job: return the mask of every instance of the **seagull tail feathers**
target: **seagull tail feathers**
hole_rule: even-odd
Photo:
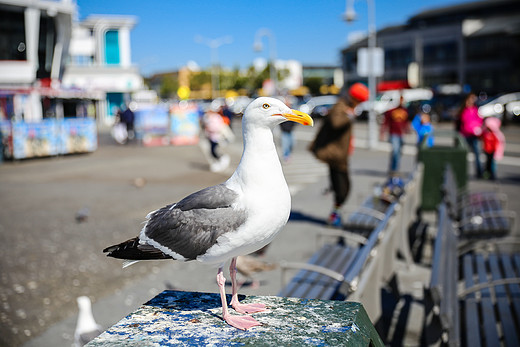
[[[152,246],[145,244],[141,244],[138,237],[136,237],[119,244],[108,247],[103,250],[103,253],[107,253],[107,256],[115,258],[122,259],[129,261],[128,264],[125,262],[126,267],[132,264],[136,261],[143,260],[149,260],[172,259],[170,256],[165,254],[159,250]]]

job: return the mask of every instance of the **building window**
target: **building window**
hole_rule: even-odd
[[[407,68],[412,61],[412,47],[403,47],[405,48],[390,49],[386,49],[384,57],[385,63],[385,69]]]
[[[93,56],[83,55],[79,55],[77,56],[72,56],[71,59],[72,64],[78,66],[88,66],[93,65],[94,59],[94,57]]]
[[[423,57],[424,65],[441,64],[447,63],[452,64],[457,62],[458,56],[457,42],[445,42],[445,43],[425,45],[424,50]]]
[[[11,60],[22,61],[27,59],[25,37],[25,27],[24,12],[17,12],[2,10],[0,10],[0,60]]]
[[[44,78],[48,78],[51,76],[52,64],[53,59],[56,40],[56,33],[55,22],[53,18],[47,17],[41,17],[40,20],[39,39],[38,48],[38,63],[37,78],[41,79]]]
[[[345,53],[344,58],[344,69],[349,72],[355,72],[357,69],[357,51],[349,51]]]
[[[105,33],[105,63],[111,65],[117,65],[120,63],[119,46],[119,35],[118,31],[114,30],[110,30]]]

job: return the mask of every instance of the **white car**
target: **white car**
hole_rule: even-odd
[[[506,106],[506,113],[508,118],[513,119],[520,119],[520,101],[515,101],[508,103]]]
[[[491,99],[484,104],[479,107],[478,112],[481,117],[493,117],[502,118],[504,112],[509,119],[513,118],[514,113],[515,101],[517,105],[520,100],[520,91],[515,93],[510,93],[501,95]],[[508,105],[513,104],[510,106]]]
[[[330,110],[336,103],[338,99],[338,95],[327,95],[323,96],[319,96],[310,98],[308,102],[300,106],[299,110],[308,114],[312,117],[322,117],[327,115]]]
[[[423,88],[417,88],[415,89],[391,90],[383,92],[374,102],[374,108],[376,115],[380,115],[393,108],[397,107],[399,104],[400,96],[402,95],[406,104],[413,101],[430,100],[433,96],[432,90]],[[358,116],[370,109],[370,103],[371,102],[367,101],[360,104],[356,107],[355,111]]]

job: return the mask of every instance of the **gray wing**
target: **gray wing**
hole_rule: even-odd
[[[224,233],[234,231],[245,222],[246,212],[242,210],[236,210],[231,207],[238,197],[238,194],[221,184],[201,190],[188,196],[176,204],[166,206],[152,213],[145,227],[144,233],[149,238],[190,260],[195,259],[216,243],[217,238]]]

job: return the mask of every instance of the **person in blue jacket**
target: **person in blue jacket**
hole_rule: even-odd
[[[428,136],[426,142],[426,147],[432,147],[434,143],[433,130],[433,125],[431,124],[430,115],[425,112],[419,112],[414,118],[412,122],[412,126],[417,133],[417,145],[420,147],[425,137]]]

